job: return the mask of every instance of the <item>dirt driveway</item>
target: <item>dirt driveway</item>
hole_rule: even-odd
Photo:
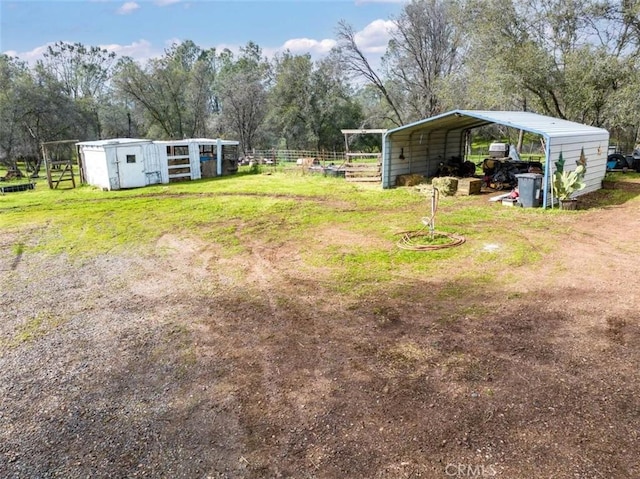
[[[296,247],[272,249],[256,240],[244,254],[229,259],[214,245],[170,234],[158,240],[157,256],[111,255],[72,264],[64,255],[53,258],[15,252],[11,235],[0,237],[0,477],[323,478],[417,478],[479,477],[526,478],[640,478],[640,261],[640,202],[632,201],[618,206],[566,216],[566,246],[546,254],[537,265],[511,268],[510,281],[479,286],[424,277],[400,280],[365,298],[330,292],[323,270],[303,265]],[[326,235],[340,241],[340,232],[333,230]]]

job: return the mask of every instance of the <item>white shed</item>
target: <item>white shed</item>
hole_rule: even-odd
[[[197,179],[236,173],[237,167],[239,142],[219,139],[193,139],[162,141],[125,138],[82,142],[77,143],[80,161],[82,180],[86,183],[108,190],[141,187],[154,184],[164,184],[174,181]]]
[[[81,142],[77,143],[81,169],[82,180],[87,183],[108,190],[115,190],[125,188],[132,188],[168,182],[162,163],[158,150],[151,140],[123,138],[125,139],[117,139]]]
[[[582,151],[587,159],[586,188],[579,193],[583,194],[599,189],[606,170],[609,135],[607,130],[529,112],[505,111],[454,110],[449,112],[390,130],[383,137],[382,182],[383,189],[395,186],[397,176],[406,174],[435,175],[441,162],[453,156],[465,158],[465,138],[470,130],[490,124],[499,124],[516,129],[538,134],[544,139],[545,149],[543,189],[544,193],[543,206],[550,206],[550,179],[555,167],[554,163],[562,153],[565,163],[565,169],[574,170]]]

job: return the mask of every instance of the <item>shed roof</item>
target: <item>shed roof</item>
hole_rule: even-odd
[[[175,140],[158,140],[154,142],[160,144],[183,145],[193,144],[210,145],[214,145],[218,143],[218,142],[223,145],[238,145],[240,141],[234,140],[213,139],[207,138],[187,138],[189,139]]]
[[[116,139],[111,139],[88,141],[78,142],[77,145],[92,146],[108,146],[127,145],[145,143],[152,143],[152,140],[147,139],[125,138],[114,138]]]
[[[153,143],[160,144],[183,145],[187,145],[192,143],[208,145],[216,145],[218,142],[223,145],[238,145],[239,141],[231,140],[214,139],[204,138],[194,138],[178,140],[155,140],[147,139],[125,138],[115,138],[113,139],[98,140],[78,142],[75,144],[86,146],[104,147],[121,145],[144,144]]]
[[[463,110],[454,110],[442,114],[399,127],[388,131],[386,136],[392,136],[398,132],[408,130],[433,129],[456,130],[475,128],[495,123],[539,134],[548,138],[567,136],[592,135],[596,133],[608,133],[603,129],[530,112],[513,111]]]

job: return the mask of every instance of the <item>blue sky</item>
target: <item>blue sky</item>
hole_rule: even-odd
[[[82,43],[86,46],[100,46],[121,55],[127,55],[142,61],[159,55],[173,43],[190,39],[203,48],[229,48],[234,51],[251,40],[260,45],[266,55],[287,49],[300,54],[309,52],[316,58],[322,56],[334,45],[335,31],[339,20],[346,20],[358,33],[356,38],[362,49],[373,58],[378,57],[384,52],[392,17],[399,14],[403,5],[403,0],[206,0],[135,0],[118,1],[104,0],[64,1],[0,0],[0,52],[32,62],[41,57],[47,46],[59,41]]]

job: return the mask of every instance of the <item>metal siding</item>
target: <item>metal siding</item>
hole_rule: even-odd
[[[84,159],[85,178],[88,184],[102,188],[111,189],[111,184],[109,180],[109,170],[107,160],[107,154],[104,148],[92,146],[81,146]]]
[[[396,141],[386,145],[385,153],[387,154],[386,168],[383,166],[384,176],[387,181],[386,185],[382,185],[388,187],[395,186],[398,175],[409,174],[410,172],[410,164],[408,160],[409,134],[400,134],[396,139]],[[401,160],[399,157],[403,147],[404,151],[405,160]],[[385,163],[384,158],[382,163]]]
[[[145,144],[142,149],[144,153],[142,153],[145,166],[146,185],[150,185],[162,183],[168,183],[168,168],[165,173],[161,160],[162,156],[160,155],[158,145],[152,143],[150,144]],[[166,154],[163,156],[166,158]],[[166,163],[166,159],[165,159],[164,163]]]
[[[121,144],[112,149],[116,157],[116,167],[118,172],[119,188],[135,188],[147,186],[145,171],[146,167],[146,160],[143,147],[143,144]],[[136,158],[132,164],[127,161],[127,155],[132,155]]]
[[[166,146],[167,145],[154,143],[155,151],[156,155],[158,156],[158,160],[160,164],[160,168],[162,180],[162,184],[169,184],[169,175],[168,160]]]
[[[558,137],[599,135],[607,131],[600,128],[590,126],[566,120],[538,114],[532,112],[514,111],[490,111],[460,110],[455,113],[483,119],[491,123],[497,123],[517,129],[522,129],[530,132],[537,133],[550,138]]]
[[[110,145],[105,145],[106,162],[109,175],[110,190],[120,190],[120,184],[118,168],[117,161],[117,152],[115,147]]]
[[[587,163],[585,178],[586,187],[575,196],[578,196],[601,189],[602,180],[606,172],[606,167],[609,136],[600,134],[600,136],[592,136],[588,138],[584,136],[571,136],[560,138],[552,138],[550,141],[550,172],[556,172],[555,163],[559,158],[560,151],[565,161],[564,170],[573,171],[576,167],[583,148]]]
[[[161,183],[165,184],[169,183],[169,173],[166,145],[187,145],[189,149],[189,155],[191,174],[191,179],[197,179],[201,178],[199,151],[199,144],[224,145],[239,145],[238,141],[214,139],[194,139],[171,141],[154,141],[142,139],[119,138],[115,139],[81,142],[77,143],[85,156],[87,183],[107,189],[120,189],[120,185],[116,161],[117,157],[117,151],[126,148],[136,147],[140,148],[143,161],[146,185]]]

